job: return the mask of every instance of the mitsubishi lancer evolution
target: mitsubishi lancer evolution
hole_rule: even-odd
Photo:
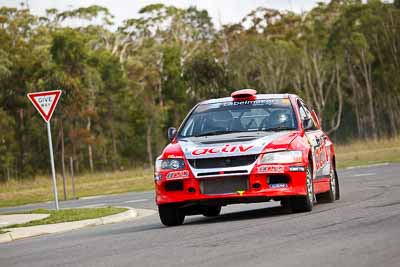
[[[244,89],[232,93],[230,97],[207,100],[196,105],[187,116],[178,130],[172,128],[168,128],[168,137],[170,141],[156,161],[154,177],[157,203],[161,222],[167,226],[181,225],[187,215],[219,216],[222,206],[239,203],[267,202],[272,200],[277,201],[294,212],[307,212],[312,210],[315,203],[322,202],[332,202],[340,198],[339,185],[333,143],[322,129],[316,113],[307,106],[302,99],[293,94],[258,94],[254,89]]]

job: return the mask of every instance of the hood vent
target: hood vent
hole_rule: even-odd
[[[246,138],[226,139],[216,139],[212,140],[200,141],[196,140],[196,143],[205,144],[212,144],[229,143],[241,143],[249,141],[252,141],[257,139],[259,138],[251,137],[250,138]]]

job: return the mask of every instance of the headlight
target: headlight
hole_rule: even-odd
[[[302,151],[280,151],[282,152],[277,152],[267,153],[262,156],[260,163],[264,164],[281,163],[298,163],[302,162]]]
[[[168,170],[181,170],[185,169],[185,164],[183,159],[166,159],[162,160],[157,160],[156,165],[159,165],[155,168],[159,167],[159,169]]]

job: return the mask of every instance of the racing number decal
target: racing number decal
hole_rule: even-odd
[[[312,149],[313,164],[315,172],[314,173],[314,178],[317,178],[329,175],[330,167],[330,163],[329,148],[326,146],[325,141],[322,137],[321,139],[322,134],[320,134],[317,132],[312,132],[314,133],[310,133],[306,134],[307,138]]]
[[[327,164],[329,160],[327,150],[325,144],[325,142],[322,142],[320,145],[315,148],[315,161],[316,169],[319,170],[325,166],[325,164]]]

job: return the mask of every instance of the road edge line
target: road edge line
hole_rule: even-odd
[[[382,163],[378,163],[374,164],[364,165],[352,166],[344,168],[346,170],[358,169],[363,168],[375,167],[386,166],[390,165],[390,163],[388,162],[384,162]]]

